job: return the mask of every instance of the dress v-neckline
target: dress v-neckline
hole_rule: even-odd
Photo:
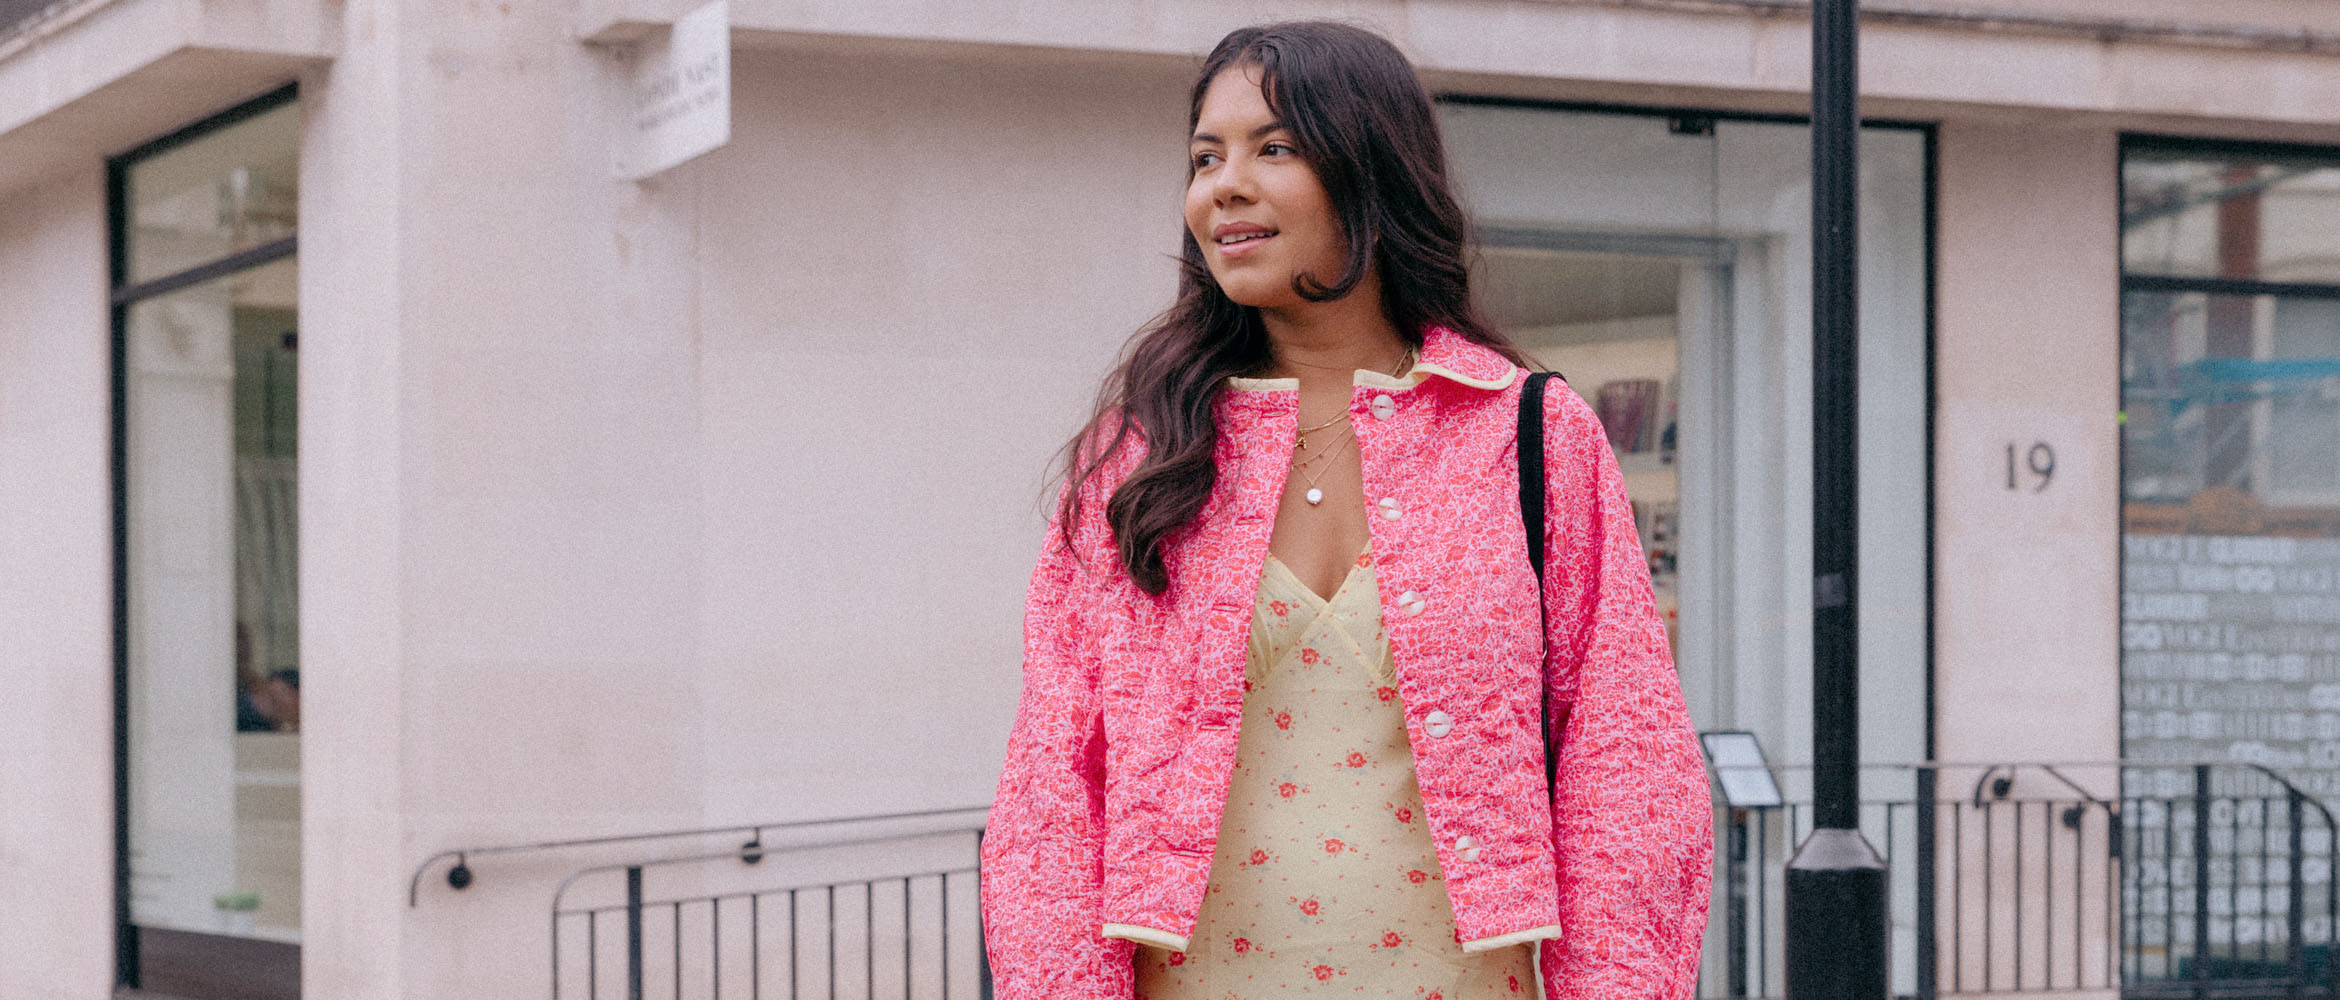
[[[1368,568],[1363,557],[1371,551],[1369,546],[1359,554],[1332,594],[1328,595],[1320,594],[1299,577],[1296,572],[1271,551],[1267,555],[1267,562],[1273,567],[1280,570],[1295,586],[1298,591],[1307,595],[1316,602],[1311,610],[1318,610],[1333,605],[1349,587],[1358,574]]]

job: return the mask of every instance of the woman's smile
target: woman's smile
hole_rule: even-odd
[[[1213,227],[1212,240],[1221,256],[1230,260],[1240,259],[1257,250],[1276,235],[1276,231],[1267,227],[1247,222],[1229,222]]]

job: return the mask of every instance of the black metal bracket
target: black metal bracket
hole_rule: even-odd
[[[473,873],[467,864],[467,856],[459,854],[455,865],[451,867],[446,876],[446,880],[450,887],[456,890],[462,890],[467,888],[473,883]]]

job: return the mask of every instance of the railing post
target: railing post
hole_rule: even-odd
[[[1916,1000],[1934,1000],[1938,996],[1936,921],[1936,885],[1937,817],[1935,804],[1938,773],[1930,762],[1920,764],[1915,774],[1916,870],[1914,874],[1916,907],[1915,932]]]
[[[988,957],[988,928],[984,920],[982,907],[978,906],[977,944],[979,967],[979,1000],[994,1000],[994,985]],[[976,832],[976,853],[978,860],[976,875],[978,897],[981,897],[982,875],[980,862],[985,831],[979,828]]]
[[[627,868],[626,909],[627,921],[628,1000],[644,1000],[642,868],[639,864]]]
[[[2303,915],[2304,906],[2303,891],[2303,795],[2298,789],[2287,787],[2287,872],[2286,933],[2289,980],[2288,997],[2292,1000],[2300,1000],[2305,986]]]
[[[2210,875],[2211,765],[2195,764],[2193,852],[2194,858],[2193,963],[2192,977],[2194,999],[2206,1000],[2208,991],[2208,963]]]
[[[1725,879],[1726,883],[1727,990],[1730,997],[1748,996],[1746,922],[1748,889],[1746,882],[1748,835],[1745,809],[1727,806],[1728,832]]]

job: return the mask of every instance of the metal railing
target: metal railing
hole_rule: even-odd
[[[2332,961],[2334,921],[2340,917],[2340,884],[2332,876],[2335,828],[2332,812],[2269,769],[2198,766],[2132,769],[2125,777],[2139,794],[2125,797],[2124,842],[2130,848],[2121,899],[2125,993],[2133,997],[2340,997],[2340,972]]]
[[[616,859],[572,870],[553,885],[548,924],[550,991],[559,998],[746,998],[851,997],[857,1000],[976,1000],[990,996],[989,970],[982,950],[976,902],[977,857],[989,809],[981,807],[555,840],[446,850],[421,861],[410,878],[410,907],[423,903],[425,879],[436,871],[456,894],[493,881],[543,885],[545,855]]]
[[[980,826],[962,830],[861,841],[849,845],[773,850],[752,843],[737,850],[586,868],[567,877],[553,895],[550,917],[553,998],[746,998],[989,998],[990,986],[975,906]],[[814,874],[843,864],[884,872],[845,879]],[[774,867],[771,878],[745,878],[744,868]]]
[[[2331,810],[2274,772],[2254,765],[2103,762],[2065,765],[1875,765],[1863,769],[1862,828],[1891,866],[1893,994],[1922,1000],[1957,995],[2087,993],[2145,1000],[2340,1000],[2334,931],[2340,923],[2340,880],[2334,877],[2336,826]],[[976,900],[982,809],[814,824],[778,824],[650,835],[648,842],[750,833],[739,847],[588,865],[557,883],[548,912],[551,989],[554,999],[989,1000],[991,985]],[[1779,808],[1717,809],[1716,897],[1697,996],[1704,998],[1783,996],[1784,866],[1812,825],[1799,768],[1774,768],[1790,796]],[[417,868],[415,883],[449,857],[448,884],[471,885],[470,858],[509,851],[628,846],[630,837],[450,851]],[[912,833],[833,835],[884,820],[909,820]]]
[[[1881,765],[1865,768],[1862,828],[1890,865],[1894,994],[1914,998],[2005,993],[2114,992],[2137,999],[2222,997],[2234,1000],[2340,1000],[2331,953],[2340,897],[2332,872],[2335,824],[2331,812],[2274,772],[2254,765],[2102,765]],[[1717,899],[1699,997],[1782,996],[1783,866],[1811,828],[1807,803],[1717,812]],[[2095,792],[2074,776],[2100,778]]]

